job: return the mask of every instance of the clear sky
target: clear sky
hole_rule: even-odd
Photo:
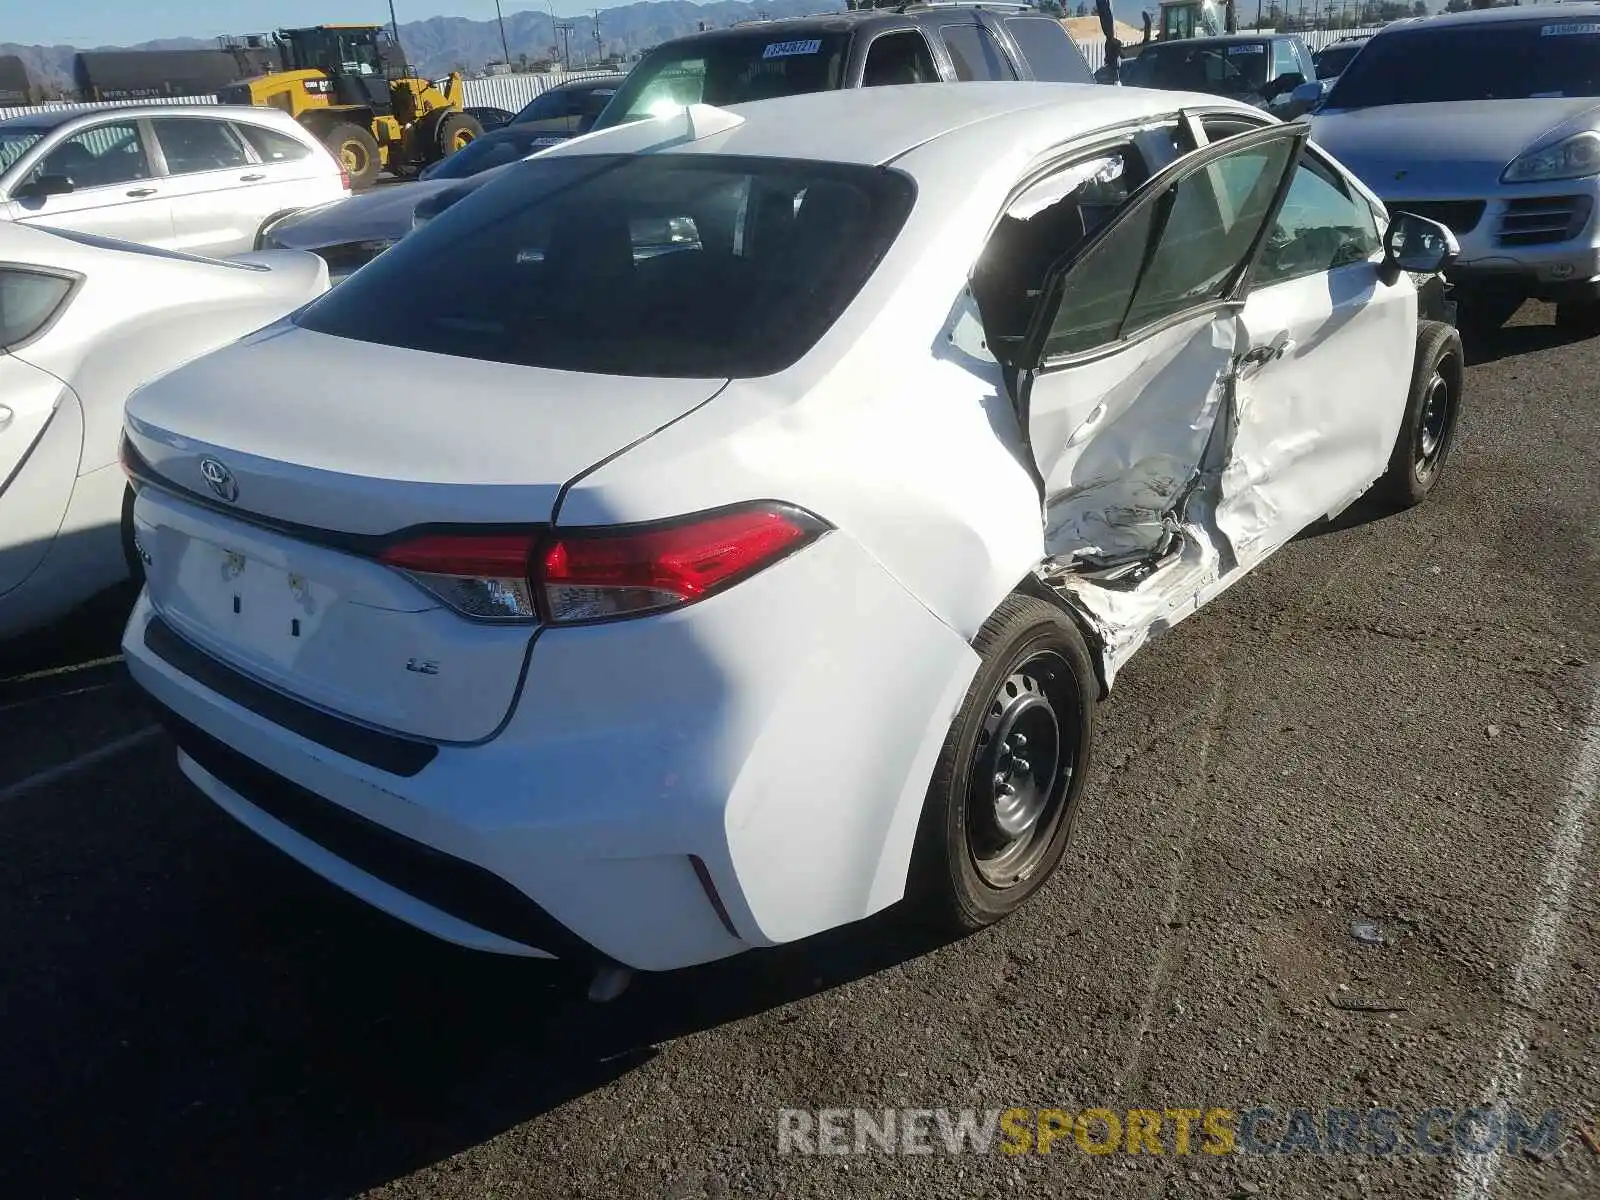
[[[168,37],[211,37],[226,33],[264,32],[274,28],[341,22],[388,22],[388,0],[0,0],[0,40],[24,44],[121,45]],[[396,16],[401,23],[440,15],[492,20],[495,16],[495,0],[393,0]],[[611,6],[614,0],[555,0],[555,11],[562,16]],[[500,0],[504,12],[549,11],[542,0]]]

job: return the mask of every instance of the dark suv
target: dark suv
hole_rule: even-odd
[[[595,124],[596,130],[651,116],[658,110],[700,103],[723,106],[800,93],[866,86],[982,80],[1029,80],[1094,83],[1093,74],[1079,49],[1060,22],[1026,5],[932,3],[751,23],[682,37],[656,47],[639,62]]]
[[[1159,89],[1209,93],[1244,100],[1287,120],[1305,109],[1303,104],[1293,99],[1293,89],[1317,77],[1310,52],[1301,39],[1294,35],[1238,34],[1214,37],[1182,39],[1148,45],[1121,68],[1124,85]]]

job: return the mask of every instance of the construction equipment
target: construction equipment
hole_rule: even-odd
[[[268,42],[264,37],[222,38],[223,48],[234,55],[246,77],[217,93],[223,103],[273,106],[288,112],[313,132],[340,160],[356,191],[371,185],[382,170],[404,177],[461,149],[483,133],[479,122],[464,111],[464,85],[459,71],[437,81],[418,77],[409,69],[397,43],[379,25],[325,25],[276,31],[271,37],[280,69],[263,74],[251,73],[251,64]]]
[[[1165,41],[1195,37],[1212,37],[1235,32],[1236,26],[1234,0],[1226,0],[1220,5],[1214,0],[1160,0],[1159,13],[1158,40]]]

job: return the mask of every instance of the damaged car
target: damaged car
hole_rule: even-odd
[[[1439,483],[1461,406],[1462,356],[1435,279],[1455,248],[1443,226],[1397,215],[1307,141],[1307,129],[1215,95],[1013,82],[827,91],[723,109],[696,105],[585,137],[506,168],[347,282],[279,323],[144,387],[129,403],[123,450],[147,581],[124,636],[128,667],[166,716],[187,778],[238,821],[315,872],[399,919],[468,948],[593,963],[600,996],[628,969],[666,970],[807,937],[903,901],[955,932],[997,922],[1039,890],[1063,858],[1088,777],[1096,708],[1135,651],[1241,579],[1303,529],[1355,502],[1414,506]]]

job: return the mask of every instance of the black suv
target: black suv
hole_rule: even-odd
[[[1121,80],[1124,85],[1158,89],[1209,93],[1236,98],[1265,109],[1286,120],[1305,108],[1291,98],[1295,88],[1317,77],[1309,50],[1297,35],[1237,34],[1213,37],[1180,39],[1143,46],[1135,58],[1122,64]]]
[[[1024,4],[926,3],[783,20],[759,21],[691,35],[661,44],[643,57],[593,126],[599,129],[650,116],[662,107],[680,108],[693,102],[722,106],[794,94],[867,86],[983,80],[1032,80],[1093,84],[1094,76],[1080,50],[1060,22]]]

